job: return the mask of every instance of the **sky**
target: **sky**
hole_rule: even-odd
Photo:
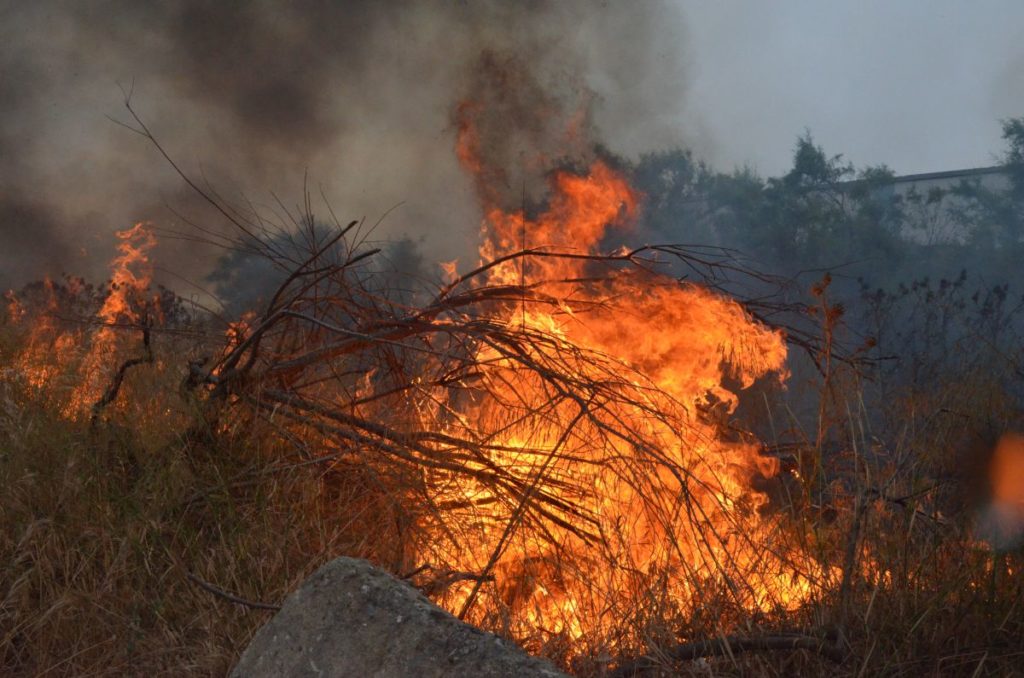
[[[1001,148],[999,120],[1024,115],[1024,3],[1019,0],[862,0],[843,2],[828,0],[783,0],[772,2],[721,0],[684,3],[691,79],[681,120],[699,120],[706,137],[705,153],[719,166],[751,165],[764,175],[776,175],[788,168],[795,139],[807,128],[828,153],[841,153],[858,166],[885,163],[901,174],[990,165]]]
[[[150,219],[167,234],[189,228],[182,216],[207,225],[201,204],[147,142],[111,121],[127,119],[121,86],[133,85],[133,104],[176,160],[192,175],[210,181],[231,200],[295,206],[305,183],[328,196],[340,219],[382,220],[377,236],[414,238],[430,260],[473,257],[480,216],[473,185],[456,162],[454,110],[481,83],[482,53],[505,67],[515,61],[526,89],[506,102],[526,106],[535,91],[555,122],[573,118],[573,107],[587,106],[587,140],[629,157],[682,145],[720,170],[749,166],[765,177],[786,172],[798,136],[808,130],[830,155],[840,153],[859,167],[884,163],[900,174],[992,165],[1001,149],[1000,119],[1024,114],[1024,0],[773,0],[520,0],[393,0],[208,2],[197,0],[139,3],[132,0],[0,0],[0,288],[65,271],[100,276],[111,255],[114,231]],[[505,142],[494,159],[515,164],[520,140],[547,158],[557,156],[558,134],[535,134],[539,115],[492,126],[492,138]],[[160,243],[166,265],[190,280],[202,279],[220,254],[167,236]]]

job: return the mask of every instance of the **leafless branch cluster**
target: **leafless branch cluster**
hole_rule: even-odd
[[[298,215],[283,211],[299,233],[306,232],[304,256],[276,248],[273,234],[255,211],[235,208],[182,173],[183,178],[238,230],[228,247],[266,258],[283,280],[261,311],[233,321],[216,358],[191,364],[188,385],[202,393],[214,416],[227,410],[293,442],[305,459],[361,469],[377,491],[404,510],[402,555],[393,570],[441,573],[420,585],[435,592],[462,616],[508,628],[517,612],[550,635],[569,630],[585,614],[606,634],[631,614],[636,600],[671,580],[677,606],[720,597],[735,613],[784,604],[776,582],[816,575],[801,563],[793,562],[754,502],[736,487],[757,472],[756,459],[719,437],[719,426],[691,403],[678,401],[641,370],[618,357],[572,341],[556,327],[525,321],[536,314],[571,320],[629,305],[609,282],[628,274],[661,286],[690,284],[648,274],[661,257],[674,257],[712,288],[745,271],[728,252],[700,248],[651,246],[601,256],[527,247],[485,262],[441,285],[422,304],[399,300],[373,281],[373,248],[362,245],[357,221],[344,226],[334,218],[330,235],[318,235],[309,197]],[[497,267],[553,259],[582,261],[585,276],[503,284],[490,274]],[[570,592],[577,610],[556,607],[531,614],[540,599]],[[787,309],[758,298],[749,307],[777,313]],[[178,169],[132,110],[138,129]]]

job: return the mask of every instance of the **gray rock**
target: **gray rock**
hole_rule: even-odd
[[[287,598],[279,612],[256,633],[231,675],[238,678],[297,676],[409,677],[428,678],[447,676],[500,677],[515,676],[553,678],[565,677],[547,662],[530,656],[514,644],[464,623],[433,604],[413,587],[362,560],[339,558],[321,567]]]

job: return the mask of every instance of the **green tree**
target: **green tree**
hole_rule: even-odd
[[[1008,185],[1004,186],[986,185],[977,180],[965,180],[952,191],[962,201],[955,211],[955,217],[968,236],[970,243],[990,251],[997,250],[1015,251],[1021,246],[1024,233],[1024,118],[1012,118],[1002,122],[1003,138],[1007,145],[1001,159]]]
[[[781,178],[768,180],[765,190],[765,207],[762,219],[768,234],[768,249],[777,260],[801,268],[824,268],[860,262],[872,262],[876,268],[879,258],[888,262],[899,259],[902,253],[899,232],[902,216],[899,199],[891,192],[892,171],[884,166],[869,167],[859,172],[840,155],[827,155],[808,132],[798,138],[791,170]]]
[[[712,173],[705,165],[694,160],[690,151],[681,149],[644,154],[637,163],[631,167],[632,184],[644,195],[642,223],[642,231],[649,242],[674,243],[683,242],[709,244],[717,243],[717,237],[707,217],[707,182]]]

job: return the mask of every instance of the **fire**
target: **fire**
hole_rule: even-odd
[[[52,359],[54,355],[67,354],[75,350],[75,339],[70,333],[61,331],[57,324],[58,300],[55,285],[48,276],[43,282],[46,299],[46,308],[33,321],[23,349],[15,362],[15,369],[31,387],[40,390],[49,385],[60,372],[59,362]],[[8,312],[11,322],[17,324],[25,322],[28,312],[12,291],[8,296],[9,302]]]
[[[30,329],[25,348],[16,361],[16,367],[30,386],[40,390],[61,391],[55,380],[62,378],[70,379],[70,389],[62,409],[64,416],[76,419],[101,397],[108,382],[124,340],[118,326],[131,325],[147,322],[139,313],[146,305],[151,276],[148,253],[155,245],[155,238],[146,224],[139,223],[131,228],[115,233],[119,240],[117,257],[111,262],[112,272],[109,289],[93,319],[97,327],[90,331],[83,329],[66,329],[57,321],[61,310],[54,283],[46,279],[47,309],[36,317]],[[26,315],[15,295],[10,295],[9,314],[19,321]],[[78,299],[81,282],[72,280],[68,293],[69,298]]]
[[[408,465],[399,492],[428,499],[411,557],[448,571],[450,582],[437,588],[441,603],[464,618],[509,633],[534,647],[561,638],[583,653],[587,646],[629,650],[642,640],[622,637],[623,620],[645,616],[645,606],[656,606],[663,618],[692,613],[712,601],[718,608],[760,613],[794,609],[812,598],[832,572],[784,539],[786,532],[757,483],[778,474],[779,467],[750,437],[730,432],[726,424],[738,401],[738,391],[764,379],[784,379],[787,353],[784,335],[755,321],[739,303],[705,288],[625,264],[629,256],[601,256],[607,228],[629,228],[643,202],[622,174],[598,159],[583,173],[560,171],[550,176],[550,197],[540,213],[504,209],[473,127],[469,105],[456,152],[477,181],[484,205],[479,274],[462,280],[453,262],[443,265],[448,290],[473,285],[465,305],[444,306],[444,293],[426,311],[382,319],[368,303],[369,322],[349,331],[337,319],[362,307],[313,290],[310,316],[302,293],[260,320],[252,313],[231,324],[209,380],[238,390],[238,402],[269,406],[301,423],[310,442],[334,434],[386,471],[383,450]],[[74,380],[62,412],[77,419],[102,397],[130,335],[119,329],[148,325],[151,231],[142,223],[120,233],[110,286],[88,330],[62,331],[54,322],[59,302],[49,286],[51,313],[44,314],[21,361],[32,385],[49,387],[60,374]],[[406,360],[386,328],[379,344],[373,339],[380,325],[423,334],[426,357]],[[317,321],[268,334],[266,329],[287,318]],[[238,372],[261,368],[264,376],[232,383]],[[8,315],[25,315],[12,297]],[[330,309],[322,321],[315,316],[318,303]],[[264,385],[258,398],[246,391]]]
[[[443,548],[439,558],[461,570],[495,578],[493,587],[470,580],[442,600],[453,611],[483,624],[511,611],[513,631],[520,637],[566,636],[575,642],[605,635],[662,582],[675,609],[694,610],[714,591],[724,590],[746,611],[788,610],[809,600],[826,572],[803,553],[778,543],[780,524],[767,512],[768,496],[752,487],[754,479],[778,474],[778,461],[762,455],[758,445],[725,436],[721,420],[736,407],[737,395],[728,384],[746,388],[760,378],[784,378],[787,345],[781,333],[757,323],[738,303],[697,285],[634,270],[591,270],[607,227],[626,228],[635,217],[641,200],[622,175],[598,160],[582,175],[559,171],[552,177],[549,207],[536,217],[503,210],[482,191],[485,213],[480,251],[482,266],[490,262],[489,284],[529,290],[531,303],[511,297],[495,321],[520,330],[524,341],[513,349],[485,344],[474,355],[481,398],[458,396],[447,401],[451,430],[470,425],[486,433],[492,455],[479,463],[481,472],[494,465],[511,471],[522,483],[524,499],[517,505],[503,505],[485,483],[455,483],[439,472],[432,479],[437,506],[464,506],[457,548]],[[545,377],[545,364],[581,371],[589,383],[609,385],[583,394]],[[469,172],[484,172],[472,125],[463,125],[457,152]],[[547,513],[525,510],[528,498],[542,493],[551,499]],[[521,368],[524,361],[538,367],[529,373]],[[513,256],[525,248],[531,256]]]
[[[140,222],[131,228],[115,233],[119,240],[118,255],[111,263],[112,272],[110,290],[95,318],[101,325],[91,336],[88,350],[79,368],[79,383],[72,393],[64,414],[70,417],[78,416],[101,397],[110,377],[111,357],[118,354],[118,347],[124,335],[117,330],[117,325],[133,325],[149,321],[140,316],[140,309],[145,306],[151,279],[151,269],[147,255],[157,242],[147,224]]]

